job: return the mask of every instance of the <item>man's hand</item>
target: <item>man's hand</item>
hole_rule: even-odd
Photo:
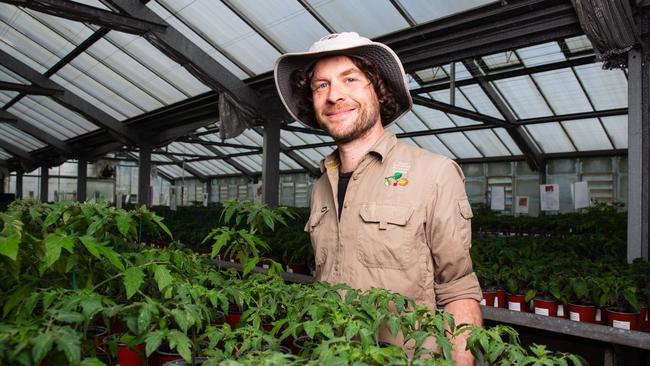
[[[454,317],[456,325],[463,324],[471,324],[481,326],[482,324],[482,315],[479,304],[476,300],[470,299],[460,299],[449,303],[444,306],[444,311],[451,313]],[[465,351],[468,332],[465,332],[452,339],[453,345],[452,355],[455,366],[469,366],[473,365],[474,359],[470,351],[466,350]]]

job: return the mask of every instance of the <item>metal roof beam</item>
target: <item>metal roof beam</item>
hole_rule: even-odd
[[[167,26],[162,22],[154,22],[146,20],[138,19],[134,17],[121,15],[110,11],[71,1],[57,0],[0,0],[2,2],[33,10],[51,15],[68,19],[97,25],[122,32],[140,35],[149,32],[163,32]]]
[[[208,141],[198,138],[194,137],[188,137],[177,140],[177,142],[180,142],[194,144],[199,144],[205,146],[229,147],[233,148],[248,149],[255,150],[260,149],[260,146],[248,145],[229,143],[220,142],[214,141]]]
[[[186,166],[183,161],[173,156],[168,156],[169,159],[174,163],[180,167],[193,175],[203,182],[207,180],[207,175],[206,175],[194,168],[190,166]]]
[[[60,95],[53,95],[52,98],[64,106],[81,114],[87,118],[94,124],[107,130],[118,140],[124,143],[132,143],[137,142],[137,135],[122,123],[108,114],[82,98],[66,90]],[[0,63],[12,71],[36,85],[42,87],[56,89],[63,89],[58,84],[39,73],[15,58],[6,52],[0,49]]]
[[[612,109],[598,111],[575,113],[555,116],[541,117],[522,119],[515,121],[515,124],[520,125],[524,125],[544,123],[563,121],[575,120],[593,118],[627,115],[628,113],[628,108],[618,108]]]
[[[50,145],[61,154],[67,157],[70,157],[74,155],[74,151],[70,145],[58,139],[35,126],[14,115],[9,112],[0,109],[0,119],[7,121],[13,120],[13,122],[9,122],[10,125],[36,138],[37,139]]]
[[[15,91],[26,94],[33,95],[59,95],[63,93],[63,89],[57,89],[45,88],[31,85],[27,85],[15,83],[0,81],[0,90],[4,90]]]
[[[434,100],[417,95],[412,97],[414,103],[423,106],[438,110],[444,112],[475,120],[489,125],[501,127],[505,127],[509,124],[506,121],[486,115],[470,110]]]
[[[515,117],[509,108],[506,103],[492,85],[488,82],[480,71],[478,66],[475,60],[464,60],[463,64],[473,77],[478,80],[479,85],[496,108],[505,119],[509,125],[505,129],[525,156],[531,170],[536,171],[542,170],[545,164],[542,153],[525,131],[522,126],[517,126]]]

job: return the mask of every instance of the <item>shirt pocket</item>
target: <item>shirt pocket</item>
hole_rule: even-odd
[[[408,224],[414,211],[414,207],[390,204],[366,203],[361,205],[360,211],[361,223],[358,233],[358,240],[359,244],[357,252],[358,260],[364,265],[369,268],[406,269],[413,265],[416,259],[415,251],[416,239],[416,225]]]
[[[456,218],[458,230],[465,249],[467,250],[471,248],[471,219],[473,215],[472,209],[467,197],[463,197],[458,200],[457,207]]]
[[[321,208],[312,210],[308,221],[305,226],[305,231],[309,233],[314,253],[315,267],[315,278],[320,279],[322,271],[327,259],[328,245],[336,245],[334,234],[335,234],[333,229],[328,230],[326,226],[328,220],[327,215],[330,211],[328,207],[324,206]]]

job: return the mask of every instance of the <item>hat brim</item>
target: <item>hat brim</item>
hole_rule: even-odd
[[[388,127],[412,108],[412,100],[407,85],[404,79],[404,71],[397,55],[388,47],[380,43],[374,43],[341,49],[315,52],[289,53],[278,58],[274,68],[274,76],[276,85],[280,98],[292,117],[309,128],[321,129],[314,116],[304,117],[299,117],[298,97],[294,95],[291,85],[291,76],[294,71],[306,69],[318,60],[328,56],[342,55],[366,57],[375,63],[381,76],[393,92],[398,106],[398,111],[391,119],[381,121],[384,127]]]

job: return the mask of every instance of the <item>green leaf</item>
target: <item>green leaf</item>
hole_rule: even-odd
[[[187,331],[191,325],[185,312],[179,309],[172,309],[171,312],[177,325],[185,332],[187,332]]]
[[[144,272],[140,268],[136,267],[129,267],[124,273],[124,277],[123,281],[126,291],[127,299],[129,299],[138,291],[140,287],[144,282]]]
[[[131,227],[134,221],[129,213],[123,210],[118,210],[115,219],[118,230],[123,236],[128,237],[129,232]]]
[[[97,216],[93,216],[93,217],[89,219],[93,220],[91,224],[89,225],[87,230],[86,233],[88,235],[92,235],[96,233],[101,227],[105,225],[106,221],[106,219],[105,218],[101,218]]]
[[[27,297],[29,293],[33,290],[31,286],[27,285],[24,285],[10,295],[7,299],[3,307],[3,317],[6,317],[11,311],[15,307],[26,297]]]
[[[66,358],[70,364],[75,365],[80,362],[80,355],[81,351],[80,346],[80,336],[77,332],[67,327],[59,330],[56,338],[57,349],[61,351],[65,354]]]
[[[60,257],[61,253],[61,249],[65,240],[72,240],[64,236],[59,233],[50,233],[44,238],[45,250],[45,256],[42,269],[43,273],[47,269],[51,267]]]
[[[153,218],[153,219],[160,228],[168,235],[170,239],[173,239],[173,235],[172,234],[168,227],[162,222],[165,219],[162,217],[154,215]]]
[[[354,338],[358,333],[360,329],[360,326],[357,321],[353,321],[348,324],[348,325],[345,330],[345,336],[347,340],[350,340]]]
[[[18,253],[18,249],[20,241],[20,236],[17,234],[13,234],[8,237],[0,237],[0,255],[6,256],[15,261]]]
[[[57,310],[54,314],[53,318],[58,321],[64,322],[67,323],[78,323],[84,321],[85,317],[80,313],[72,311],[64,310]]]
[[[123,272],[125,271],[125,269],[124,264],[123,264],[119,254],[112,249],[112,248],[104,246],[97,246],[98,251],[99,249],[100,254],[104,256],[113,266]]]
[[[151,322],[152,318],[152,315],[150,310],[148,306],[143,306],[140,311],[137,321],[138,329],[140,333],[145,333],[147,328]]]
[[[32,356],[35,362],[35,364],[39,364],[51,349],[54,341],[53,333],[41,333],[32,339],[33,348],[32,349]]]
[[[90,253],[95,257],[99,259],[101,259],[102,258],[100,253],[98,249],[98,244],[96,240],[93,236],[86,235],[79,238],[81,242]]]
[[[402,176],[403,174],[400,172],[396,172],[393,177],[395,180],[399,180]]]
[[[304,330],[308,337],[313,338],[315,334],[316,330],[316,327],[317,323],[313,321],[309,321],[304,323],[303,322],[303,326]]]
[[[81,305],[83,314],[89,319],[99,312],[102,308],[101,299],[99,296],[95,296],[82,300],[80,304]]]
[[[43,223],[43,227],[47,227],[55,223],[59,218],[63,212],[64,208],[62,207],[58,207],[48,214],[48,215]]]
[[[255,257],[248,260],[243,269],[243,276],[246,276],[256,265],[259,261],[259,257]]]
[[[190,341],[186,334],[184,334],[176,330],[173,330],[169,332],[168,338],[171,349],[176,349],[177,351],[186,362],[191,363]]]
[[[106,366],[106,364],[96,358],[86,358],[81,362],[80,366]]]
[[[386,324],[392,336],[396,337],[400,327],[400,318],[395,316],[390,316]]]
[[[155,270],[154,277],[158,285],[158,287],[161,292],[168,286],[172,284],[173,279],[169,271],[166,266],[162,265],[156,265]]]
[[[147,334],[145,338],[145,348],[146,356],[148,357],[159,348],[165,336],[165,332],[161,330],[157,330]]]

